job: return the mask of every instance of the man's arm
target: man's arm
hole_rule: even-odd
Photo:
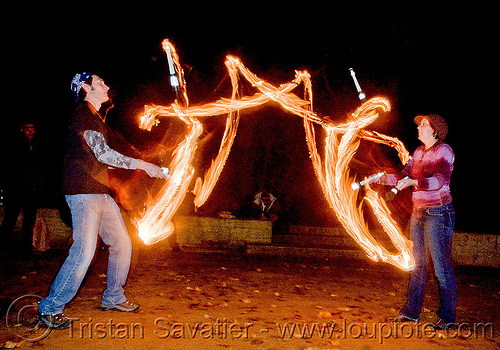
[[[85,130],[84,135],[83,135],[88,145],[92,150],[99,162],[115,167],[129,169],[140,169],[145,171],[149,176],[166,179],[167,177],[163,173],[161,168],[153,164],[145,162],[141,160],[125,156],[109,147],[103,135],[99,132],[92,130]]]
[[[84,137],[88,145],[94,153],[98,161],[113,167],[129,169],[137,169],[138,160],[136,159],[125,156],[109,147],[103,135],[99,132],[92,130],[85,130]]]

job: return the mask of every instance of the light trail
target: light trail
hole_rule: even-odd
[[[160,122],[158,117],[173,117],[181,119],[189,126],[185,139],[174,152],[174,158],[170,165],[172,177],[156,195],[148,201],[145,212],[135,222],[139,232],[139,237],[147,244],[158,242],[172,233],[174,228],[171,219],[183,200],[194,173],[192,162],[198,145],[197,141],[203,130],[202,125],[198,118],[219,116],[227,114],[226,125],[218,154],[205,174],[204,179],[198,178],[193,189],[195,206],[200,207],[205,203],[218,180],[228,156],[236,135],[241,110],[256,107],[272,101],[279,103],[286,110],[303,118],[307,144],[315,172],[325,197],[349,235],[363,248],[369,258],[376,261],[381,260],[407,271],[412,269],[414,265],[411,242],[405,238],[386,205],[377,192],[371,189],[368,184],[364,199],[358,207],[358,192],[351,189],[351,184],[356,180],[349,175],[349,163],[359,147],[360,138],[394,147],[403,163],[410,159],[408,152],[402,143],[396,138],[363,129],[379,118],[378,109],[386,112],[390,111],[390,102],[382,97],[375,97],[363,103],[345,123],[334,124],[329,118],[320,116],[313,111],[312,85],[309,74],[305,71],[295,71],[295,80],[277,87],[259,78],[241,63],[237,57],[228,56],[225,63],[231,79],[232,94],[230,99],[222,98],[215,102],[197,106],[188,106],[187,91],[182,69],[174,47],[167,39],[163,44],[165,50],[170,52],[179,77],[179,86],[185,105],[181,106],[177,100],[170,106],[145,105],[145,112],[140,118],[140,127],[149,130]],[[391,253],[377,242],[370,233],[363,217],[362,205],[365,200],[369,203],[381,225],[397,249],[397,253]],[[323,161],[317,149],[314,124],[321,125],[326,135]],[[260,92],[250,96],[239,97],[239,74]],[[300,85],[304,86],[304,100],[291,92]]]

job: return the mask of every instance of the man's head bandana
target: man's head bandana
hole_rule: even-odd
[[[74,76],[71,83],[71,89],[75,95],[75,99],[76,103],[79,103],[78,93],[80,92],[82,86],[90,77],[94,75],[93,73],[85,72],[81,73],[79,73]]]

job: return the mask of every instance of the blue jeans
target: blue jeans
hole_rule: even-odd
[[[440,307],[436,315],[447,324],[455,322],[457,295],[457,285],[451,259],[453,230],[455,221],[455,214],[452,204],[425,208],[414,208],[411,220],[411,239],[413,243],[413,249],[415,260],[415,266],[411,273],[408,291],[408,301],[402,309],[401,314],[411,319],[418,320],[422,308],[428,271],[428,266],[431,258],[434,266],[434,272],[439,282]]]
[[[39,302],[39,311],[43,314],[52,314],[61,313],[67,303],[71,301],[76,294],[91,262],[95,253],[98,235],[102,237],[103,242],[109,246],[109,257],[107,273],[107,289],[103,292],[102,304],[118,304],[126,301],[123,288],[127,278],[130,264],[132,248],[131,241],[122,218],[119,208],[111,196],[104,194],[79,194],[77,195],[67,195],[66,200],[72,213],[73,233],[73,242],[68,255],[53,284],[47,297]]]

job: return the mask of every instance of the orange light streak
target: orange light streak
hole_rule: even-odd
[[[391,147],[395,148],[402,163],[404,166],[411,158],[409,153],[406,149],[404,145],[399,139],[378,133],[379,132],[365,130],[361,130],[359,137],[364,139],[378,143],[384,144]]]
[[[145,209],[141,217],[132,221],[138,230],[138,235],[145,244],[154,244],[168,237],[174,230],[174,226],[171,220],[173,216],[184,199],[194,174],[194,168],[192,165],[197,146],[197,141],[203,130],[202,124],[195,118],[183,115],[178,101],[177,100],[171,105],[178,118],[186,124],[189,129],[185,138],[177,147],[173,153],[173,158],[169,166],[171,177],[169,181],[167,181],[154,198],[149,198],[145,205]],[[183,70],[179,62],[179,58],[174,47],[168,40],[163,40],[163,47],[165,51],[169,48],[172,56],[179,80],[180,97],[183,99],[186,106],[189,104]]]
[[[377,97],[366,102],[353,113],[351,118],[347,123],[340,126],[328,126],[324,128],[327,134],[325,149],[325,163],[322,162],[316,148],[313,125],[309,122],[305,122],[307,139],[312,161],[325,196],[330,205],[337,215],[338,219],[352,238],[364,249],[370,259],[377,261],[382,260],[407,271],[411,270],[415,266],[411,248],[411,242],[405,238],[397,224],[390,216],[390,212],[382,199],[368,185],[365,198],[371,205],[377,218],[394,245],[398,250],[398,254],[392,254],[377,242],[370,233],[363,217],[362,203],[357,207],[358,192],[350,190],[349,185],[353,180],[349,175],[349,164],[359,145],[359,134],[361,129],[372,123],[378,116],[377,107],[385,111],[390,111],[390,104],[385,98]],[[372,135],[378,143],[385,140],[377,138],[379,134]]]
[[[186,103],[184,107],[176,101],[170,106],[148,105],[140,119],[140,127],[149,130],[159,123],[158,116],[180,118],[190,127],[184,141],[176,149],[174,158],[170,166],[172,177],[153,199],[149,199],[145,212],[135,223],[139,230],[139,237],[147,244],[158,242],[173,232],[173,225],[170,220],[182,201],[194,174],[192,163],[197,146],[197,141],[203,130],[202,125],[198,118],[227,114],[226,126],[218,154],[205,174],[204,179],[198,178],[194,187],[195,206],[200,207],[206,201],[214,187],[223,169],[236,135],[241,110],[256,107],[274,100],[290,112],[303,118],[306,135],[306,140],[313,165],[325,197],[349,235],[364,249],[370,259],[384,261],[407,271],[412,269],[414,265],[411,242],[404,237],[385,203],[377,193],[368,186],[364,199],[358,206],[358,191],[352,191],[350,184],[355,180],[349,176],[349,163],[359,147],[360,138],[394,147],[403,163],[409,161],[409,153],[399,139],[364,129],[379,117],[378,110],[390,111],[390,102],[382,97],[375,97],[364,103],[354,112],[347,122],[340,124],[333,124],[328,118],[322,117],[313,112],[312,84],[309,73],[297,71],[294,81],[276,87],[259,78],[244,66],[237,57],[228,56],[225,63],[231,79],[232,94],[230,99],[222,98],[213,103],[189,107],[184,76],[180,74],[180,89]],[[362,205],[365,200],[369,203],[380,223],[398,251],[395,255],[383,247],[372,237],[364,220]],[[256,88],[259,92],[251,96],[238,97],[238,75],[242,76]],[[326,134],[324,161],[317,150],[314,124],[320,125]],[[177,72],[182,72],[178,57],[171,42],[164,41],[163,45],[169,45]],[[305,87],[305,100],[290,92],[301,84]]]
[[[133,222],[138,229],[138,235],[145,244],[154,244],[166,238],[175,230],[171,220],[173,216],[184,199],[194,174],[194,168],[192,164],[197,147],[197,141],[203,130],[201,123],[196,119],[180,115],[179,119],[186,123],[189,130],[185,138],[179,145],[174,152],[174,157],[169,166],[171,173],[171,177],[155,196],[147,200],[145,210],[142,216]]]
[[[225,130],[217,157],[212,163],[205,175],[205,182],[199,177],[197,178],[193,192],[195,196],[194,203],[196,208],[198,208],[205,203],[213,189],[221,173],[226,161],[234,141],[239,123],[240,113],[238,109],[236,112],[232,111],[229,112],[227,117]],[[232,92],[231,101],[235,100],[238,94],[238,80],[236,67],[227,59],[226,64],[230,76],[232,87]]]
[[[168,39],[164,39],[162,43],[162,47],[166,53],[168,50],[172,56],[173,64],[177,73],[179,84],[180,95],[183,100],[185,105],[188,106],[189,104],[189,99],[187,93],[186,83],[185,81],[183,68],[180,64],[180,60],[176,50],[174,46]]]

